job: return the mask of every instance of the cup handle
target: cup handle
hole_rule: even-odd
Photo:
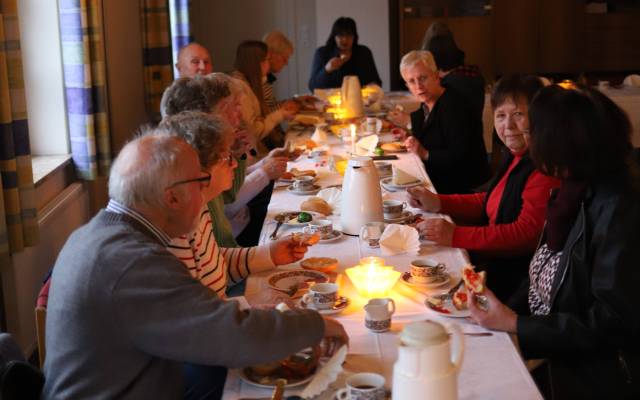
[[[454,371],[459,371],[462,363],[465,349],[465,345],[464,338],[461,328],[457,324],[453,323],[449,323],[445,325],[447,331],[448,331],[452,334],[451,337],[452,341],[451,346],[451,362],[456,370]]]
[[[360,238],[363,240],[368,240],[369,237],[368,232],[369,234],[368,229],[366,226],[362,226],[360,230]]]
[[[306,305],[314,304],[313,297],[314,296],[310,293],[306,293],[302,296],[302,300]]]
[[[346,388],[342,388],[338,390],[337,390],[334,395],[333,397],[336,399],[341,400],[347,400],[349,395],[348,393],[348,389]]]
[[[391,316],[392,315],[394,314],[396,310],[396,306],[395,302],[392,298],[388,298],[386,299],[390,302],[387,304],[391,305],[391,310],[389,310]]]
[[[402,208],[403,210],[406,209],[407,205],[407,203],[405,202],[402,203]]]

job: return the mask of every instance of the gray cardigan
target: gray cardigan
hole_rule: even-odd
[[[103,210],[88,223],[72,234],[59,254],[53,273],[46,322],[46,340],[47,354],[44,369],[46,380],[43,398],[155,398],[181,398],[183,393],[181,366],[182,362],[239,367],[280,359],[305,347],[318,343],[323,336],[323,321],[315,311],[239,311],[236,302],[225,302],[190,276],[185,267],[141,224],[129,217]]]

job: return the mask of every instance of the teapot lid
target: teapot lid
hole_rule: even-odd
[[[401,343],[408,346],[418,346],[422,347],[439,344],[448,341],[448,333],[442,325],[434,321],[428,320],[423,321],[419,321],[407,324],[400,335]]]
[[[363,156],[356,156],[358,157],[353,157],[349,159],[348,165],[351,167],[362,167],[373,166],[373,160],[371,157]]]

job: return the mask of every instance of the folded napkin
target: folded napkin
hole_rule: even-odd
[[[395,255],[405,253],[414,254],[418,255],[420,248],[419,233],[415,228],[408,226],[396,224],[388,224],[380,238],[379,244],[383,255]]]
[[[419,181],[419,179],[405,171],[394,165],[392,165],[392,183],[395,185],[404,185],[414,183]]]
[[[344,345],[334,353],[327,363],[322,366],[311,381],[300,395],[302,398],[307,399],[320,394],[332,383],[336,380],[339,373],[343,370],[342,366],[347,354],[347,346]]]
[[[379,138],[377,135],[369,135],[359,140],[356,144],[356,153],[359,155],[367,155],[373,153],[378,144]]]
[[[331,188],[326,188],[319,191],[316,196],[326,201],[332,209],[333,215],[340,215],[341,197],[342,194],[341,189],[334,187],[329,187]]]

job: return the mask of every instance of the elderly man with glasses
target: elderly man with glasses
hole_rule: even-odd
[[[345,332],[339,324],[312,311],[240,310],[237,302],[225,302],[192,277],[179,260],[165,249],[170,238],[185,234],[195,227],[203,204],[202,191],[207,183],[195,150],[181,139],[173,136],[146,135],[127,144],[114,162],[109,179],[110,204],[89,222],[71,235],[59,255],[53,272],[46,327],[47,355],[44,368],[46,379],[43,398],[179,398],[183,397],[182,363],[187,362],[238,367],[277,360],[320,341],[324,335],[347,341]]]

